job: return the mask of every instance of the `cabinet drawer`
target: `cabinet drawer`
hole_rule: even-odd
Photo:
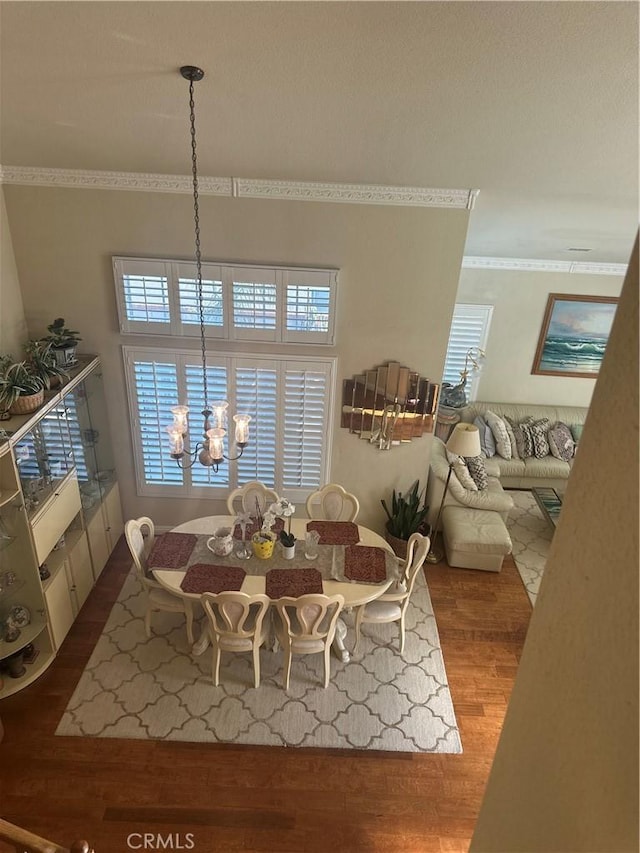
[[[74,615],[66,571],[63,569],[57,573],[45,592],[45,598],[53,640],[56,650],[60,648],[74,620]]]
[[[76,475],[66,481],[54,495],[42,513],[32,525],[32,530],[37,559],[39,564],[43,562],[67,527],[80,510],[81,500]]]

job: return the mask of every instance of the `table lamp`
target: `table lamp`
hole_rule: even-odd
[[[445,446],[449,453],[468,458],[480,455],[481,450],[478,426],[467,423],[458,423],[454,428]],[[434,564],[438,562],[443,558],[443,552],[436,550],[435,543],[454,463],[450,462],[441,502],[438,514],[431,538],[431,546],[425,561]]]

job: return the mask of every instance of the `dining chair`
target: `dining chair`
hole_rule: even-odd
[[[292,654],[324,654],[324,687],[328,687],[330,670],[330,655],[331,645],[335,636],[338,617],[346,599],[341,595],[326,596],[319,594],[307,594],[296,598],[284,597],[275,601],[278,615],[275,626],[276,635],[284,651],[283,674],[283,683],[286,691],[289,687]]]
[[[227,502],[227,506],[229,514],[234,516],[238,514],[238,508],[235,503],[240,502],[241,512],[254,514],[256,509],[256,500],[263,515],[265,510],[270,504],[278,501],[279,497],[277,493],[258,480],[254,480],[246,483],[242,486],[234,490],[228,495]]]
[[[313,520],[355,521],[359,511],[359,502],[355,495],[347,492],[341,485],[330,483],[310,494],[306,502],[307,515]]]
[[[190,645],[194,644],[193,625],[193,613],[191,601],[173,594],[164,589],[154,580],[148,576],[147,558],[153,546],[155,539],[155,531],[153,521],[147,516],[125,522],[125,537],[132,556],[138,578],[147,593],[147,606],[144,621],[147,638],[151,636],[151,613],[157,611],[185,613],[187,636]]]
[[[267,641],[269,633],[269,623],[265,619],[271,600],[265,595],[256,595],[250,596],[244,593],[235,591],[226,591],[217,594],[205,593],[201,596],[201,602],[209,621],[209,630],[212,646],[212,679],[215,686],[219,686],[219,670],[222,651],[239,652],[252,651],[254,675],[254,687],[258,687],[260,683],[260,648]]]
[[[405,617],[411,595],[419,572],[424,564],[430,545],[430,538],[414,532],[409,539],[407,545],[407,554],[398,583],[380,597],[369,603],[357,608],[355,622],[356,641],[354,647],[354,654],[358,652],[361,635],[361,624],[366,623],[378,624],[398,621],[400,625],[400,654],[404,652],[405,630]]]

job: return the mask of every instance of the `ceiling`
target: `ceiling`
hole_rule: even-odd
[[[0,161],[2,165],[189,175],[188,86],[176,70],[181,64],[198,64],[207,74],[196,87],[199,174],[211,176],[481,190],[471,217],[465,255],[627,263],[638,224],[638,5],[634,2],[161,2],[2,2],[0,6]]]

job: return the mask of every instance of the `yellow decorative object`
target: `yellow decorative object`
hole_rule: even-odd
[[[276,539],[271,533],[258,533],[253,535],[252,540],[252,546],[255,556],[261,559],[268,559],[273,555]]]

